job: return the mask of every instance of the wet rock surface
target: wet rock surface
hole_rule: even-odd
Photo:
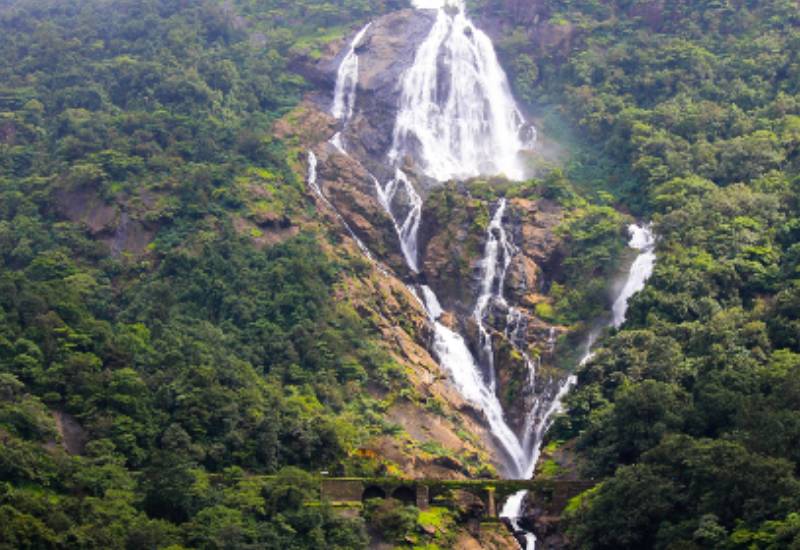
[[[358,161],[337,151],[333,146],[328,145],[320,149],[319,185],[322,192],[357,235],[373,253],[400,273],[405,272],[405,264],[401,254],[399,241],[392,221],[378,201],[374,182],[368,173]]]
[[[391,178],[393,174],[386,168],[385,157],[391,145],[400,91],[399,83],[404,72],[413,62],[417,47],[429,32],[435,19],[435,11],[407,9],[391,13],[376,20],[372,23],[356,49],[359,59],[359,74],[354,115],[345,128],[340,128],[349,154],[357,159],[383,182]],[[319,85],[321,89],[332,90],[335,82],[338,68],[353,37],[349,35],[335,54],[331,51],[318,62],[312,63],[308,60],[295,60],[298,71],[311,81]],[[320,96],[319,101],[321,106],[332,101],[332,97]]]
[[[417,47],[429,32],[435,19],[434,11],[403,10],[386,16],[374,22],[357,51],[359,55],[359,79],[355,115],[344,134],[352,154],[367,164],[380,177],[387,179],[392,174],[381,173],[385,168],[385,158],[391,145],[400,91],[399,84],[406,69],[413,63]]]

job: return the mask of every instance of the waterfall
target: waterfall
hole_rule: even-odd
[[[439,181],[487,175],[502,174],[512,179],[523,179],[524,170],[518,154],[535,139],[535,130],[526,124],[511,94],[507,78],[497,59],[491,40],[467,18],[463,1],[414,0],[413,5],[419,9],[438,9],[436,20],[430,32],[417,51],[412,65],[402,77],[400,102],[393,134],[393,142],[388,157],[393,165],[401,164],[408,155],[416,159],[425,174]]]
[[[624,323],[629,299],[636,293],[643,289],[647,280],[652,274],[656,258],[655,251],[656,240],[649,225],[629,225],[630,240],[627,246],[639,252],[629,270],[624,284],[613,305],[610,326],[618,328]],[[563,410],[563,399],[578,380],[572,375],[563,383],[540,424],[536,429],[534,440],[536,442],[533,453],[530,458],[529,470],[525,472],[527,477],[532,476],[541,451],[541,445],[544,435],[549,428],[555,415]],[[524,498],[526,491],[520,491],[507,500],[501,512],[501,516],[509,518],[515,530],[520,531],[518,519],[521,515]],[[593,347],[602,330],[596,328],[590,332],[586,340],[585,348],[579,364],[583,365],[593,358]],[[526,550],[533,550],[536,540],[531,533],[526,533]]]
[[[417,241],[419,225],[421,220],[423,201],[405,174],[400,169],[395,168],[395,177],[383,187],[375,176],[371,176],[374,183],[379,201],[392,220],[401,245],[401,250],[410,269],[415,273],[419,272],[418,259],[418,248]],[[406,210],[405,215],[399,214],[399,218],[397,212],[401,212],[404,206]],[[402,194],[402,200],[395,200],[400,198],[398,192]]]
[[[350,45],[348,51],[338,69],[334,93],[334,99],[331,108],[331,113],[336,119],[348,121],[352,116],[354,111],[359,72],[359,58],[355,51],[359,46],[371,23],[367,23],[356,35]]]
[[[393,222],[407,266],[412,273],[419,273],[418,238],[423,200],[400,166],[414,139],[420,143],[420,161],[425,173],[441,181],[457,176],[501,173],[520,178],[522,171],[516,157],[522,146],[519,136],[524,122],[511,96],[506,78],[498,62],[490,40],[467,20],[462,2],[456,2],[457,13],[444,9],[446,2],[417,1],[414,6],[420,9],[439,9],[436,22],[415,56],[414,63],[403,76],[401,98],[389,158],[395,176],[384,184],[371,175],[378,200]],[[483,281],[473,316],[481,329],[483,352],[476,362],[462,336],[439,322],[442,310],[437,297],[429,287],[420,284],[418,291],[434,328],[432,351],[463,397],[483,412],[490,429],[505,456],[508,476],[519,477],[527,470],[526,453],[517,436],[505,421],[503,409],[495,392],[492,343],[483,321],[492,299],[502,300],[502,289],[512,250],[502,225],[506,202],[502,198],[489,226],[483,262]],[[359,65],[356,51],[368,28],[368,24],[354,38],[338,70],[331,112],[346,126],[354,112]],[[437,60],[441,51],[450,69],[450,92],[443,95],[436,90]],[[419,93],[429,98],[427,116],[415,108],[415,89],[427,87]],[[348,154],[340,132],[329,141],[343,154]],[[482,363],[491,381],[487,384],[481,371]]]
[[[634,224],[628,227],[630,236],[629,247],[640,251],[633,264],[620,294],[613,304],[612,311],[613,318],[612,323],[615,328],[619,328],[624,323],[627,310],[627,303],[630,297],[644,288],[646,281],[652,273],[655,261],[655,238],[649,226],[639,226]]]
[[[307,158],[307,182],[309,186],[315,194],[325,201],[328,201],[322,194],[321,190],[318,183],[318,160],[313,151],[309,151]]]
[[[479,295],[473,313],[474,318],[479,330],[479,355],[478,360],[488,376],[490,389],[494,392],[496,386],[494,366],[494,357],[491,337],[485,325],[485,317],[490,304],[493,299],[500,303],[505,303],[503,296],[503,287],[507,270],[511,262],[513,248],[509,242],[502,223],[506,208],[506,199],[502,198],[499,202],[495,213],[488,227],[487,236],[482,263],[482,277]]]
[[[350,43],[349,48],[338,69],[334,92],[334,97],[330,109],[331,114],[342,123],[343,128],[348,124],[353,115],[357,96],[357,88],[359,76],[359,57],[356,51],[372,23],[370,22],[361,29]],[[338,131],[329,141],[340,153],[347,154],[341,131]]]
[[[460,394],[466,399],[481,409],[485,415],[492,433],[511,462],[509,468],[511,476],[520,476],[524,470],[524,452],[517,437],[505,421],[502,407],[494,391],[485,382],[480,371],[462,336],[437,321],[443,311],[433,291],[424,284],[421,288],[424,302],[434,325],[434,341],[433,350],[443,368],[447,371]]]
[[[534,128],[526,124],[511,94],[508,79],[499,64],[491,40],[467,18],[463,0],[411,0],[416,9],[437,10],[435,23],[416,51],[412,64],[401,77],[398,109],[387,159],[394,177],[383,183],[370,174],[378,201],[393,222],[409,272],[419,274],[418,234],[424,201],[403,169],[409,160],[426,176],[441,182],[484,175],[502,174],[513,180],[525,177],[520,152],[530,148],[536,137]],[[528,384],[533,389],[541,359],[527,354],[525,315],[505,302],[503,287],[512,256],[516,252],[502,224],[508,203],[500,198],[487,230],[481,266],[481,282],[473,313],[479,335],[477,354],[472,355],[463,336],[440,322],[443,311],[435,292],[425,284],[410,287],[426,310],[434,330],[431,351],[463,397],[482,411],[503,455],[508,477],[531,478],[541,451],[541,443],[556,414],[562,410],[562,399],[577,380],[570,375],[550,397],[538,399],[526,416],[522,439],[508,426],[496,390],[492,334],[487,324],[494,306],[508,307],[505,335],[528,366]],[[640,251],[612,311],[612,326],[620,326],[624,321],[628,298],[642,289],[653,268],[655,239],[647,227],[632,226],[630,246]],[[359,73],[358,50],[370,25],[356,33],[338,69],[331,112],[346,128],[354,113]],[[506,502],[501,515],[510,518],[516,530],[525,492],[519,492]],[[327,203],[316,182],[316,158],[309,152],[309,186]],[[593,344],[601,331],[591,332],[581,364],[591,359]],[[342,153],[349,154],[340,131],[329,142]],[[551,329],[547,342],[548,353],[554,353],[556,331]],[[524,534],[529,550],[535,542],[535,537],[531,533]]]

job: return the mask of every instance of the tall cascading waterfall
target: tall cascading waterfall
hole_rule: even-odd
[[[405,72],[401,84],[401,97],[388,162],[395,176],[383,185],[373,176],[378,200],[393,221],[408,268],[414,273],[419,272],[418,236],[423,200],[401,167],[407,156],[417,159],[419,169],[429,177],[441,181],[487,174],[500,174],[519,179],[524,174],[517,155],[535,138],[535,129],[526,126],[510,92],[506,77],[499,64],[490,39],[467,19],[462,2],[440,2],[416,1],[415,8],[438,10],[435,23],[416,53],[412,66]],[[492,341],[483,321],[492,300],[502,300],[502,287],[513,250],[501,225],[507,203],[501,199],[488,229],[480,293],[473,313],[481,331],[481,357],[475,358],[461,335],[439,322],[442,310],[435,293],[425,285],[417,289],[434,326],[433,352],[464,398],[481,410],[503,453],[508,477],[521,477],[529,468],[526,449],[505,420],[503,409],[495,393]],[[356,103],[359,61],[357,50],[368,29],[368,25],[354,36],[338,70],[331,112],[345,128],[353,115]],[[339,131],[330,142],[344,154],[348,154]],[[449,79],[449,84],[442,89],[441,82]]]
[[[420,9],[437,9],[436,22],[418,50],[412,65],[403,76],[401,97],[388,162],[395,176],[384,184],[373,176],[377,198],[394,223],[408,269],[413,273],[419,272],[418,236],[423,200],[401,167],[407,155],[417,158],[422,172],[440,181],[483,174],[503,174],[521,178],[522,170],[516,155],[525,147],[522,138],[524,121],[510,93],[507,80],[497,60],[491,41],[468,21],[461,2],[455,3],[456,12],[445,8],[444,3],[418,2],[414,6]],[[433,352],[462,395],[484,413],[488,424],[504,455],[508,476],[519,477],[527,470],[525,452],[517,436],[505,420],[503,410],[494,390],[492,364],[487,368],[488,382],[482,374],[481,359],[476,360],[463,337],[438,321],[442,311],[437,297],[429,287],[419,286],[418,291],[434,326]],[[490,227],[484,261],[484,280],[475,313],[483,334],[484,357],[492,358],[491,340],[483,327],[483,318],[493,293],[501,289],[511,255],[501,221],[506,206],[502,201]],[[352,117],[356,100],[359,63],[357,49],[370,25],[355,36],[338,70],[331,113],[346,127]],[[440,70],[447,70],[451,81],[446,94],[439,90]],[[425,97],[427,114],[415,109],[415,90]],[[346,155],[346,145],[338,132],[330,142]],[[432,163],[444,154],[448,162]],[[412,152],[409,146],[415,142],[420,145]],[[531,128],[529,138],[535,136]],[[498,270],[498,257],[502,264]]]
[[[384,184],[373,176],[377,198],[394,223],[409,271],[419,273],[418,237],[423,201],[403,169],[411,161],[416,170],[438,181],[501,174],[512,179],[522,179],[525,171],[519,154],[535,140],[535,130],[524,121],[510,91],[507,79],[499,64],[490,39],[467,19],[462,0],[411,0],[415,8],[437,10],[435,23],[417,50],[413,62],[401,78],[398,111],[387,160],[394,176]],[[573,376],[563,383],[552,400],[542,400],[530,411],[522,439],[509,427],[495,390],[492,337],[485,321],[494,304],[506,306],[503,294],[505,276],[514,251],[502,224],[507,202],[501,198],[489,224],[482,263],[482,279],[473,315],[480,330],[479,353],[473,356],[463,336],[439,321],[443,311],[433,290],[423,284],[411,289],[418,293],[434,328],[432,351],[463,397],[482,410],[505,459],[507,477],[527,478],[533,474],[544,434],[561,408],[561,400],[575,380]],[[357,50],[370,25],[356,34],[339,68],[331,111],[346,128],[355,110],[359,67]],[[535,380],[538,360],[528,356],[521,340],[520,314],[512,307],[508,309],[506,335],[528,364],[531,385]],[[521,510],[524,492],[508,500],[502,514],[515,522]],[[641,262],[630,278],[645,280],[652,269],[652,262]],[[641,286],[627,282],[620,297],[624,302]],[[346,155],[346,147],[338,132],[330,142]],[[652,234],[648,238],[634,236],[631,246],[646,241],[652,254]],[[529,542],[536,540],[528,533]]]
[[[438,181],[467,178],[484,174],[501,174],[519,180],[525,175],[518,155],[525,147],[525,122],[511,94],[507,79],[497,59],[491,40],[467,19],[463,1],[456,2],[413,0],[416,9],[438,9],[433,26],[417,50],[413,62],[401,78],[401,92],[388,161],[396,170],[395,179],[387,184],[388,189],[401,180],[410,194],[419,197],[400,168],[409,157],[415,161],[420,172]],[[463,396],[483,411],[493,435],[505,453],[507,476],[520,477],[527,469],[526,451],[517,436],[507,423],[495,389],[492,342],[484,321],[492,299],[502,300],[502,289],[512,250],[502,225],[507,202],[501,198],[489,226],[482,264],[482,284],[473,314],[480,331],[480,357],[473,356],[462,336],[438,321],[442,312],[437,298],[430,287],[421,287],[423,298],[434,325],[434,353]],[[417,218],[414,231],[399,234],[410,269],[418,272],[416,228],[420,225]],[[535,138],[535,131],[529,129],[529,141]]]

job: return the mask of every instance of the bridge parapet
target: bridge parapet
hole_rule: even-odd
[[[518,491],[528,490],[534,503],[549,510],[562,511],[570,499],[593,486],[594,482],[562,480],[450,480],[428,479],[374,478],[326,478],[321,480],[321,499],[336,502],[362,502],[370,498],[387,498],[392,497],[422,509],[426,509],[432,500],[445,497],[455,491],[464,491],[478,497],[483,504],[483,515],[492,519],[497,516],[497,504]]]

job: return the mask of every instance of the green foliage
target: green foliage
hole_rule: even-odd
[[[537,305],[537,313],[546,319],[556,319],[568,322],[575,322],[597,318],[608,309],[609,301],[608,281],[614,274],[625,246],[624,231],[624,217],[612,207],[589,205],[573,211],[558,229],[564,240],[563,250],[564,260],[550,287],[549,295],[555,302],[554,311],[548,311],[548,304]]]
[[[415,531],[420,513],[416,507],[404,505],[399,501],[390,498],[388,499],[373,499],[367,502],[365,515],[369,529],[379,534],[387,540],[394,542],[403,542],[406,537]]]
[[[798,180],[797,119],[800,112],[798,11],[793,3],[779,0],[738,5],[722,2],[606,2],[557,0],[544,5],[515,6],[476,2],[475,9],[504,18],[510,28],[497,44],[519,95],[535,106],[571,119],[580,154],[566,167],[567,178],[613,193],[605,204],[621,203],[654,221],[658,239],[656,271],[644,290],[631,300],[625,325],[602,342],[593,360],[579,370],[579,388],[568,397],[569,414],[555,421],[556,436],[577,438],[586,473],[604,480],[600,486],[571,507],[570,537],[577,548],[788,548],[797,538],[793,512],[798,509],[798,441],[797,359],[800,349],[798,314]],[[622,223],[593,206],[597,215],[569,220],[564,234],[572,239],[568,276],[612,265]],[[563,278],[549,288],[557,312],[572,312],[589,294],[601,296],[591,281]],[[544,32],[564,42],[538,40]],[[530,71],[525,56],[536,61],[536,72]],[[587,177],[586,166],[602,168]],[[574,319],[587,319],[585,308]]]
[[[332,298],[353,266],[330,257],[319,233],[302,233],[270,248],[257,248],[253,243],[305,213],[302,183],[294,176],[284,145],[272,136],[271,123],[297,104],[308,85],[288,69],[289,57],[310,46],[309,36],[341,37],[355,18],[398,7],[396,3],[341,0],[336,10],[321,2],[168,2],[18,0],[0,6],[0,260],[0,480],[0,546],[17,548],[308,547],[351,549],[367,545],[362,524],[338,518],[324,505],[312,509],[307,478],[302,499],[289,499],[276,511],[273,495],[299,480],[280,469],[292,465],[315,471],[362,467],[350,452],[383,426],[382,419],[358,414],[365,384],[393,390],[403,385],[406,373],[395,365],[351,303]],[[243,472],[283,474],[264,492],[243,480]]]

